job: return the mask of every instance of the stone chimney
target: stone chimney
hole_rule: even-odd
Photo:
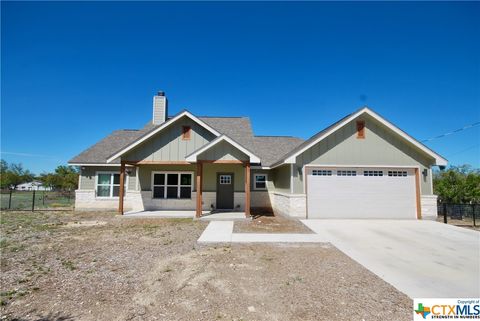
[[[159,125],[163,123],[167,120],[168,114],[168,102],[164,92],[163,91],[159,91],[156,96],[153,97],[153,116],[152,123],[155,125]]]

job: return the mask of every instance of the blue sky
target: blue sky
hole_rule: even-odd
[[[164,3],[160,2],[2,2],[1,59],[1,157],[10,162],[20,162],[37,173],[53,169],[116,129],[141,127],[151,119],[152,97],[158,89],[166,91],[171,115],[185,108],[198,115],[250,116],[255,133],[259,135],[290,135],[307,138],[345,115],[366,104],[420,141],[480,120],[480,3],[470,2],[369,2],[365,3],[283,2],[193,2]],[[456,164],[468,163],[480,168],[480,126],[426,144]]]

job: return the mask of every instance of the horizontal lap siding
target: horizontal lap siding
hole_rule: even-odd
[[[120,166],[113,166],[111,167],[107,166],[83,166],[86,168],[81,169],[79,182],[79,190],[94,190],[95,188],[96,176],[96,172],[102,171],[103,172],[111,172],[120,173]],[[128,176],[128,183],[127,190],[136,190],[136,169],[132,167],[126,168],[132,172]]]

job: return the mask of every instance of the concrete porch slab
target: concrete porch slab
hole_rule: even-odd
[[[130,218],[194,218],[195,216],[195,211],[171,211],[161,210],[159,211],[133,211],[124,213],[123,217]],[[210,213],[207,211],[203,212],[206,213]]]
[[[212,221],[218,221],[216,220],[223,221],[247,220],[245,219],[247,219],[244,212],[225,212],[211,213],[209,212],[204,214],[203,213],[199,220]]]

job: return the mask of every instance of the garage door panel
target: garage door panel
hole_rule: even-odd
[[[401,172],[407,171],[408,176],[388,176],[389,169],[367,169],[355,168],[356,176],[337,176],[337,172],[354,169],[336,168],[329,168],[333,171],[331,176],[319,176],[313,175],[310,169],[307,176],[308,212],[308,218],[387,218],[414,219],[416,215],[415,190],[415,178],[413,169],[402,169]],[[383,176],[363,176],[364,170],[382,171]],[[325,170],[320,166],[317,170]]]

